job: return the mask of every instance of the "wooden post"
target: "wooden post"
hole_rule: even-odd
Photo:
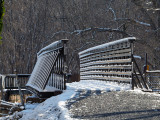
[[[63,82],[64,86],[64,89],[66,89],[67,75],[66,77],[68,70],[68,66],[66,61],[67,51],[67,47],[66,43],[68,42],[68,39],[64,39],[63,41],[62,39],[63,44],[64,48],[63,46],[64,58],[64,63],[63,64],[64,68],[63,66],[64,71],[63,69],[64,73],[63,71],[64,75],[64,84]]]
[[[133,54],[133,50],[134,44],[132,40],[131,42],[131,58],[132,70],[132,75],[131,73],[132,79],[131,83],[132,85],[132,90],[134,90],[134,86],[135,82],[134,77],[134,63],[133,58],[134,60],[133,56],[134,58]]]
[[[145,66],[144,70],[145,68],[144,73],[144,77],[145,81],[147,81],[146,78],[147,64],[147,53],[145,53]]]
[[[139,68],[137,63],[136,62],[134,58],[133,59],[133,60],[137,69],[140,74],[141,78],[146,89],[148,89],[148,87],[144,78],[143,77],[142,73]]]
[[[15,69],[15,75],[16,75],[15,79],[18,87],[20,97],[22,106],[24,106],[23,94],[22,93],[19,82],[17,72]]]
[[[21,103],[23,107],[24,105],[23,95],[21,91],[21,90],[18,79],[17,72],[17,65],[16,52],[16,41],[15,44],[14,54],[15,60],[15,71],[14,69],[15,75],[15,79],[19,90],[19,94],[21,99]]]
[[[2,76],[0,77],[1,87],[1,100],[5,99],[4,98],[3,87],[3,83]]]

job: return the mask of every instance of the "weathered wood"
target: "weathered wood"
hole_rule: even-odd
[[[131,58],[127,59],[118,59],[110,60],[100,61],[90,62],[82,64],[80,64],[81,69],[83,67],[85,67],[95,65],[102,65],[115,64],[129,64],[130,63],[131,65]]]
[[[114,72],[112,71],[108,72],[94,71],[86,71],[88,72],[84,72],[80,74],[81,76],[88,75],[107,75],[105,74],[110,75],[131,75],[132,72],[131,71],[129,72]]]
[[[160,73],[160,70],[153,70],[151,71],[146,71],[146,73]]]
[[[80,60],[81,58],[83,61],[83,57],[85,60],[86,56],[87,58],[93,55],[96,56],[100,55],[98,54],[106,55],[119,54],[123,53],[127,53],[131,52],[130,46],[129,48],[126,48],[118,50],[109,51],[107,50],[94,53],[88,53],[80,56]]]
[[[94,57],[89,58],[91,59],[82,60],[81,59],[80,64],[93,61],[104,60],[116,59],[127,58],[131,57],[131,53],[126,53],[122,54],[110,55],[101,56],[103,55],[92,58]]]
[[[136,78],[137,81],[136,82],[139,87],[139,88],[143,88],[139,78],[135,70],[134,69],[134,74]]]
[[[6,108],[10,108],[16,104],[12,103],[2,100],[0,100],[0,107]]]
[[[147,83],[146,82],[142,75],[142,74],[134,58],[133,59],[133,60],[137,69],[138,69],[138,71],[140,74],[141,80],[142,78],[142,83],[147,90],[148,88]]]
[[[80,63],[80,79],[83,80],[87,80],[91,79],[96,80],[118,81],[120,82],[121,81],[129,83],[131,83],[132,79],[132,45],[135,38],[127,38],[123,39],[108,43],[93,47],[83,51],[79,53]]]
[[[55,42],[53,43],[44,48],[41,49],[39,53],[38,51],[38,58],[36,64],[29,80],[26,86],[28,90],[35,94],[36,95],[41,98],[45,97],[49,97],[63,92],[62,91],[66,89],[66,81],[65,77],[67,72],[66,67],[67,69],[66,56],[67,52],[66,48],[66,44],[67,40],[61,40],[57,42]]]
[[[32,97],[28,97],[26,100],[26,103],[32,103],[30,104],[35,103],[41,103],[45,101],[46,99],[47,98],[42,98],[36,97],[30,96]]]
[[[7,75],[3,75],[3,80],[1,81],[4,81],[4,87],[3,85],[4,88],[2,89],[18,89],[17,83],[16,82],[16,78],[15,80],[16,76],[15,74],[5,74]],[[23,88],[24,89],[27,82],[30,76],[30,74],[17,74],[17,78],[19,81],[19,83],[22,89]]]
[[[6,114],[6,115],[10,114],[12,114],[17,111],[18,111],[18,112],[23,110],[24,107],[19,106],[13,103],[1,100],[0,101],[0,107],[3,109],[8,111],[8,114]],[[2,113],[2,115],[3,115],[3,114]],[[4,116],[5,116],[5,115],[4,115]]]
[[[87,76],[89,77],[85,76],[86,77],[81,76],[81,80],[101,80],[114,81],[120,81],[118,82],[123,81],[121,82],[126,82],[130,83],[131,79],[131,78],[117,77],[109,76],[111,77],[91,77]]]
[[[99,45],[95,47],[90,48],[79,53],[80,57],[81,56],[85,54],[91,53],[95,53],[103,51],[107,52],[106,51],[118,50],[126,48],[130,48],[131,46],[131,42],[132,44],[134,40],[135,42],[135,38],[133,37],[129,37],[131,38],[126,38],[122,39],[107,43],[100,45]]]
[[[112,65],[108,66],[106,65],[103,65],[99,66],[93,66],[89,67],[91,66],[82,68],[81,69],[80,71],[82,72],[92,70],[114,70],[112,71],[117,70],[122,70],[120,69],[127,70],[131,70],[131,65],[127,65],[117,66]]]

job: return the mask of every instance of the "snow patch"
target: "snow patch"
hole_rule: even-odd
[[[67,108],[66,107],[67,101],[75,96],[77,91],[82,90],[101,90],[102,92],[113,91],[128,90],[131,88],[130,85],[114,83],[115,82],[111,82],[92,80],[82,80],[79,82],[67,83],[67,89],[61,94],[57,96],[54,96],[48,99],[42,103],[38,104],[26,104],[25,108],[27,109],[25,110],[24,110],[11,116],[0,118],[1,120],[5,120],[6,118],[10,119],[18,117],[18,119],[23,120],[72,120],[72,118],[71,118]]]

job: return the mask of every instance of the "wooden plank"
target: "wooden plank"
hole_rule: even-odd
[[[113,75],[111,74],[118,75],[131,75],[131,72],[118,72],[114,71],[108,72],[94,71],[89,71],[85,72],[81,72],[80,74],[81,76],[88,75]]]
[[[105,60],[114,59],[118,59],[119,57],[119,59],[123,57],[126,57],[131,58],[131,53],[125,53],[121,54],[117,54],[106,56],[108,55],[96,57],[91,57],[90,59],[80,60],[80,64],[82,64],[88,62],[100,60]]]
[[[34,88],[38,88],[42,90],[44,87],[49,75],[53,65],[58,55],[58,53],[57,52],[53,52],[49,54],[44,56],[39,57],[39,59],[36,64],[35,69],[34,68],[33,73],[30,78],[28,83],[26,84],[30,86],[31,85],[36,87]]]
[[[115,52],[109,53],[105,53],[101,54],[101,53],[94,55],[86,57],[80,59],[80,62],[87,61],[85,60],[90,60],[98,58],[112,58],[124,56],[131,56],[131,51],[124,52],[120,52],[116,51]]]
[[[100,66],[94,66],[88,67],[80,68],[80,72],[92,70],[105,70],[114,69],[112,70],[117,69],[122,69],[127,70],[131,69],[131,65],[120,65],[122,66],[115,65],[105,66],[107,65],[102,65]]]
[[[101,51],[94,53],[89,53],[82,55],[79,56],[79,58],[83,60],[82,58],[84,58],[89,57],[94,55],[97,56],[101,54],[102,55],[107,55],[118,54],[131,52],[131,48],[130,47],[128,48],[117,50],[109,51],[105,50],[107,51]]]
[[[90,48],[79,53],[80,63],[80,74],[81,80],[87,80],[91,79],[96,80],[118,81],[123,81],[131,83],[132,77],[132,53],[131,55],[132,50],[131,48],[133,40],[129,41],[131,40],[124,39],[121,41],[120,39],[120,42],[116,41],[114,42],[108,43],[94,47]]]
[[[98,52],[101,51],[108,50],[109,51],[114,50],[121,49],[129,47],[131,47],[131,42],[133,41],[129,40],[125,40],[121,41],[122,40],[118,40],[114,41],[100,45],[90,48],[79,53],[79,55],[83,55],[87,53],[94,53],[98,51]]]
[[[0,107],[9,108],[10,108],[16,104],[9,102],[2,100],[0,100]]]
[[[155,70],[153,71],[146,71],[146,73],[160,73],[160,70]]]
[[[104,80],[108,81],[106,80],[113,81],[117,81],[130,82],[131,80],[131,78],[117,77],[96,77],[92,76],[94,77],[91,77],[87,76],[89,77],[85,76],[81,76],[81,80]]]
[[[131,63],[131,58],[127,59],[123,59],[109,60],[103,61],[89,62],[84,64],[80,64],[80,67],[85,67],[93,65],[104,65],[118,63],[116,64],[123,63]]]
[[[52,60],[53,60],[54,62],[56,58],[55,57],[54,55],[54,60],[52,59],[52,56],[47,56],[43,62],[44,62],[42,66],[41,65],[42,68],[40,73],[38,74],[41,74],[42,79],[41,77],[39,81],[40,83],[41,81],[40,86],[40,88],[43,89],[46,83],[46,81],[49,75],[52,68],[51,67],[53,63],[52,64]]]
[[[64,47],[64,43],[68,40],[59,40],[61,41],[56,41],[48,46],[47,46],[43,48],[37,53],[38,57],[46,53],[44,52],[48,50],[49,50],[53,52],[54,51],[61,49]]]
[[[7,75],[6,74],[5,81],[5,85],[6,83],[5,88],[6,89],[17,89],[17,84],[15,79],[15,75],[9,75],[11,74]],[[20,83],[21,87],[21,88],[25,88],[26,81],[28,81],[29,76],[28,75],[24,76],[19,75],[18,79]]]

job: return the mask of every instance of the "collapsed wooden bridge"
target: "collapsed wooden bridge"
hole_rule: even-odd
[[[134,89],[134,87],[138,87],[142,89],[153,89],[160,90],[160,84],[159,79],[154,79],[157,78],[151,75],[153,72],[145,70],[145,73],[142,73],[136,61],[136,57],[134,55],[134,51],[133,47],[135,42],[136,42],[136,38],[132,37],[122,39],[107,43],[97,46],[90,48],[79,53],[80,65],[80,71],[79,75],[81,80],[100,80],[107,81],[122,82],[127,83],[131,85],[132,89]],[[31,75],[31,74],[1,75],[0,83],[2,90],[0,91],[11,91],[10,94],[15,92],[19,93],[22,91],[23,95],[27,91],[28,91],[36,96],[40,98],[47,98],[51,96],[57,95],[63,92],[66,88],[66,84],[68,77],[68,70],[66,58],[67,54],[67,40],[61,40],[55,42],[40,50],[37,54],[37,61]],[[2,93],[2,98],[6,101],[7,94],[5,97]]]
[[[32,73],[27,84],[26,85],[27,90],[28,90],[36,95],[41,98],[46,98],[62,93],[62,91],[66,89],[66,67],[67,69],[66,60],[66,42],[69,40],[59,40],[61,41],[57,41],[42,49],[38,52],[37,57],[37,61]]]
[[[132,37],[128,38],[122,39],[115,41],[111,42],[97,46],[90,48],[79,53],[80,59],[80,79],[83,80],[102,80],[107,81],[122,82],[126,83],[131,84],[133,90],[135,86],[138,87],[148,89],[149,87],[142,74],[142,73],[139,68],[134,57],[134,49],[133,51],[134,42],[136,42],[136,38]]]

